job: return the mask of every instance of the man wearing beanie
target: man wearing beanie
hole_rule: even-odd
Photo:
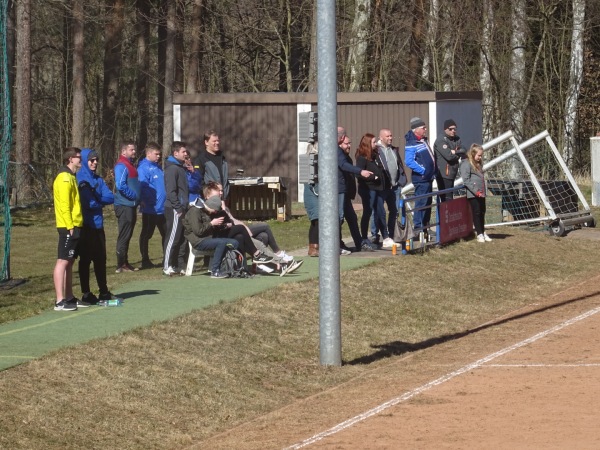
[[[460,160],[466,153],[466,149],[462,147],[461,141],[457,133],[457,125],[453,119],[446,119],[443,126],[444,130],[435,141],[434,148],[437,168],[436,179],[439,192],[440,191],[454,187],[454,181],[457,175]],[[446,194],[440,194],[440,201],[453,200],[453,192]]]
[[[415,196],[432,193],[432,186],[436,171],[436,164],[434,154],[427,140],[426,133],[427,128],[424,121],[418,117],[413,117],[410,121],[410,129],[405,136],[406,143],[405,150],[406,165],[411,169],[412,173],[411,177],[415,190]],[[415,201],[415,209],[424,208],[428,208],[415,211],[413,218],[414,229],[417,234],[422,230],[427,234],[427,228],[430,222],[431,210],[430,206],[432,201],[431,196]]]

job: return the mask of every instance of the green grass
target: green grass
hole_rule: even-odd
[[[329,368],[319,366],[319,286],[314,280],[286,284],[254,296],[213,306],[177,318],[66,349],[0,373],[0,448],[183,448],[202,441],[272,411],[362,375],[401,356],[432,346],[445,336],[461,333],[589,278],[600,271],[600,241],[557,238],[513,228],[499,228],[490,232],[495,242],[481,245],[474,241],[461,242],[420,255],[385,258],[366,267],[341,273],[343,367]],[[9,292],[22,300],[48,309],[56,233],[47,212],[20,216],[15,241],[15,267],[22,276],[35,277],[47,288],[27,286]],[[276,234],[288,249],[291,241],[305,246],[308,221],[301,219],[283,224],[272,223]],[[110,276],[112,288],[130,279],[157,276],[143,273]],[[35,313],[31,306],[18,313],[17,306],[4,303],[2,309],[14,309],[10,317]],[[17,292],[37,293],[33,300]]]

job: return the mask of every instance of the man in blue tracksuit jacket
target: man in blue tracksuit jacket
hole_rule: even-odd
[[[161,247],[163,247],[166,234],[166,221],[164,213],[164,206],[166,195],[164,181],[164,174],[160,162],[162,152],[162,148],[156,143],[150,142],[146,145],[145,152],[145,157],[138,163],[138,177],[141,189],[141,194],[140,211],[142,215],[142,227],[139,239],[140,254],[142,259],[141,268],[146,269],[157,267],[151,261],[149,255],[149,242],[153,235],[157,227],[161,237]]]
[[[434,154],[425,135],[427,130],[425,123],[420,117],[413,117],[410,121],[411,130],[406,133],[405,137],[406,141],[405,152],[406,165],[411,169],[412,173],[411,179],[415,189],[415,196],[432,193],[432,186],[436,173],[436,164]],[[430,196],[415,201],[415,209],[426,207],[426,209],[415,211],[413,217],[414,228],[417,233],[422,229],[426,232],[430,222],[432,197]]]
[[[114,208],[118,223],[118,233],[116,249],[117,257],[117,273],[128,272],[139,270],[131,265],[128,260],[128,253],[129,243],[133,234],[137,216],[137,207],[140,201],[141,191],[137,170],[133,164],[136,153],[136,145],[131,141],[125,141],[120,144],[120,156],[114,168],[115,182],[115,197]]]

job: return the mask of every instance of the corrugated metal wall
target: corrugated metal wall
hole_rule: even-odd
[[[338,105],[338,123],[345,128],[352,141],[351,157],[353,157],[363,135],[369,132],[377,137],[381,128],[389,128],[394,136],[393,145],[399,147],[404,161],[403,151],[405,142],[404,135],[409,129],[409,122],[411,118],[416,116],[422,118],[427,124],[429,121],[428,114],[428,103],[391,103],[369,104],[355,104],[351,103]]]
[[[271,93],[259,94],[244,93],[240,94],[175,94],[174,103],[181,105],[181,139],[187,142],[193,153],[204,148],[203,135],[207,129],[217,130],[221,140],[221,148],[230,164],[230,176],[236,176],[236,169],[244,169],[244,176],[277,176],[290,178],[290,192],[293,201],[297,201],[297,104],[312,104],[315,112],[317,98],[315,94],[287,94]],[[352,157],[364,133],[369,132],[377,136],[381,128],[390,128],[394,136],[394,145],[400,147],[403,156],[404,135],[409,128],[409,119],[417,115],[429,124],[429,103],[436,101],[437,92],[391,92],[387,93],[338,93],[338,123],[345,127],[352,140]],[[468,98],[481,99],[481,93],[467,93]],[[452,93],[444,93],[444,99],[448,100]],[[436,136],[430,136],[432,143]],[[466,93],[456,93],[463,97]]]
[[[237,169],[244,169],[244,175],[249,177],[270,176],[288,177],[291,181],[292,199],[296,199],[297,166],[296,104],[277,104],[205,105],[184,105],[181,109],[181,137],[195,151],[204,149],[203,134],[210,129],[216,130],[220,137],[220,146],[229,162],[231,176],[235,176]]]

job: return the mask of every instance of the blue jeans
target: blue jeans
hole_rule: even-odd
[[[383,239],[389,238],[389,234],[386,221],[386,213],[384,205],[387,193],[392,191],[386,190],[381,191],[373,191],[373,212],[374,222],[377,229],[381,232]]]
[[[195,248],[202,251],[209,250],[214,250],[214,254],[212,259],[211,270],[213,272],[218,271],[220,267],[227,246],[230,246],[237,250],[239,244],[237,240],[229,238],[204,238]]]
[[[399,201],[401,188],[398,185],[390,189],[382,191],[381,194],[383,201],[387,206],[388,210],[387,230],[390,237],[393,237],[395,227],[395,223],[398,213],[398,203]],[[371,221],[371,232],[372,236],[377,236],[380,230],[379,226],[375,222],[375,216]],[[384,211],[383,223],[385,223],[385,213]]]
[[[416,200],[414,205],[415,209],[422,207],[428,206],[428,208],[419,211],[415,211],[413,217],[413,221],[415,232],[421,231],[420,229],[428,226],[430,222],[431,212],[432,196]],[[432,181],[428,182],[424,182],[414,183],[415,192],[414,193],[416,196],[432,193]]]
[[[338,213],[340,224],[341,224],[344,219],[344,205],[345,193],[339,193],[338,196]]]

